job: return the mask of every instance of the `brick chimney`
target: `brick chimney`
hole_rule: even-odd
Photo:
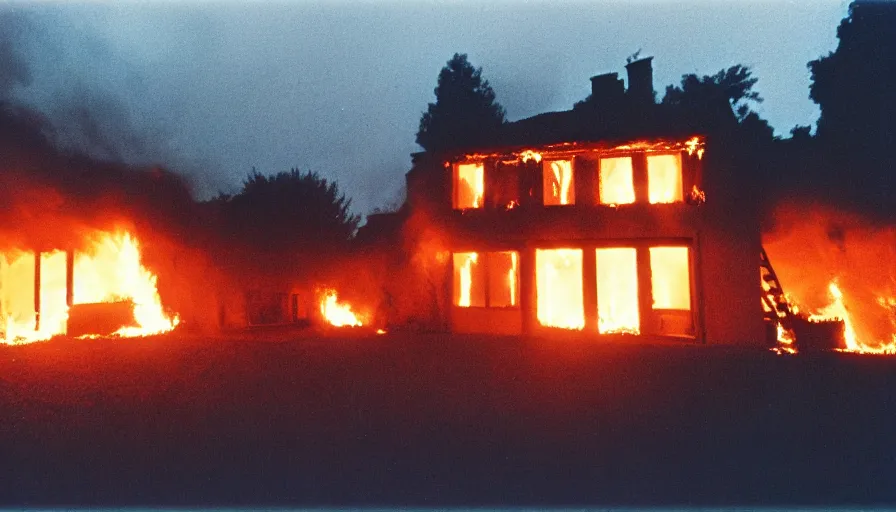
[[[654,96],[652,72],[652,66],[651,62],[653,57],[642,58],[626,64],[626,68],[628,76],[628,86],[627,95],[637,102],[654,103]]]
[[[607,73],[591,77],[592,91],[591,95],[594,102],[601,102],[612,101],[621,98],[624,94],[624,84],[622,79],[619,79],[617,73]]]

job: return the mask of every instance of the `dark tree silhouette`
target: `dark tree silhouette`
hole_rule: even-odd
[[[731,106],[744,132],[756,141],[769,141],[774,137],[772,127],[753,110],[751,106],[763,102],[762,97],[753,89],[758,81],[748,66],[738,64],[711,75],[699,76],[695,74],[683,74],[680,86],[671,85],[667,86],[662,103],[679,106],[697,111],[712,111],[712,106],[726,100]]]
[[[437,87],[433,90],[437,101],[428,105],[427,112],[422,114],[416,139],[418,144],[429,151],[477,145],[486,141],[489,134],[502,125],[505,120],[505,112],[502,106],[495,101],[495,94],[488,81],[481,78],[481,68],[475,68],[468,62],[466,54],[455,54],[439,74]]]
[[[896,96],[892,87],[896,80],[896,3],[856,1],[850,5],[848,16],[841,21],[837,31],[839,42],[837,50],[808,64],[812,77],[809,96],[822,108],[818,126],[818,136],[850,144],[871,145],[885,144],[891,148],[896,144],[896,129],[893,124],[896,117]]]
[[[266,177],[253,169],[239,193],[231,197],[221,197],[217,199],[224,211],[226,229],[232,237],[237,237],[259,249],[286,249],[320,251],[342,245],[352,237],[359,223],[359,217],[350,212],[351,201],[338,191],[337,183],[329,181],[310,171],[302,172],[296,169]]]
[[[839,44],[835,51],[808,63],[812,78],[810,97],[820,106],[821,112],[817,127],[817,136],[822,149],[829,153],[829,172],[848,200],[866,211],[896,217],[896,205],[893,201],[896,185],[896,158],[892,155],[896,144],[896,94],[892,91],[896,79],[896,3],[886,2],[854,1],[850,5],[847,17],[842,20],[837,30]]]

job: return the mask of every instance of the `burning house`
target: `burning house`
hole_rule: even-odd
[[[737,142],[725,128],[735,121],[727,101],[700,112],[654,102],[651,58],[628,63],[628,89],[614,72],[591,78],[592,97],[568,111],[546,113],[505,125],[492,136],[493,145],[413,154],[413,167],[407,175],[408,195],[406,210],[416,243],[414,249],[426,268],[423,272],[443,325],[453,332],[548,335],[573,332],[596,338],[649,338],[713,344],[763,343],[766,338],[757,272],[761,245],[755,190],[742,179],[747,161],[739,157]]]

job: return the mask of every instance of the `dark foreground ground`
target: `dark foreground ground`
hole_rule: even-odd
[[[268,336],[263,340],[162,338],[135,340],[63,341],[0,349],[0,505],[437,505],[722,504],[814,505],[896,503],[896,358],[831,354],[782,358],[771,353],[699,347],[627,346],[435,335],[390,335],[349,338]]]

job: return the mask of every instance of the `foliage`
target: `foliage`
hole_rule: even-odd
[[[818,135],[836,143],[870,147],[885,145],[891,148],[896,144],[896,128],[892,125],[896,114],[896,98],[891,87],[896,81],[896,4],[881,2],[854,1],[850,6],[848,16],[841,21],[837,31],[839,43],[835,51],[808,63],[811,74],[810,98],[820,106],[821,114],[818,124]]]
[[[428,105],[427,112],[422,114],[416,139],[417,143],[425,149],[430,151],[476,145],[485,142],[489,134],[502,125],[505,120],[505,110],[495,99],[495,93],[487,81],[481,78],[481,68],[475,68],[468,62],[467,55],[456,53],[439,74],[437,87],[433,90],[437,101]]]
[[[698,103],[709,102],[723,98],[727,100],[742,122],[751,112],[750,103],[760,103],[764,100],[753,89],[758,80],[752,74],[752,70],[746,66],[740,64],[721,70],[713,75],[706,75],[699,77],[695,74],[683,74],[680,86],[668,85],[662,103],[688,106]]]
[[[232,197],[222,195],[216,200],[223,206],[226,231],[259,249],[322,249],[339,245],[349,240],[355,232],[360,219],[350,211],[351,201],[338,190],[337,184],[326,179],[311,171],[301,172],[296,169],[266,177],[253,169],[244,182],[242,190]]]

